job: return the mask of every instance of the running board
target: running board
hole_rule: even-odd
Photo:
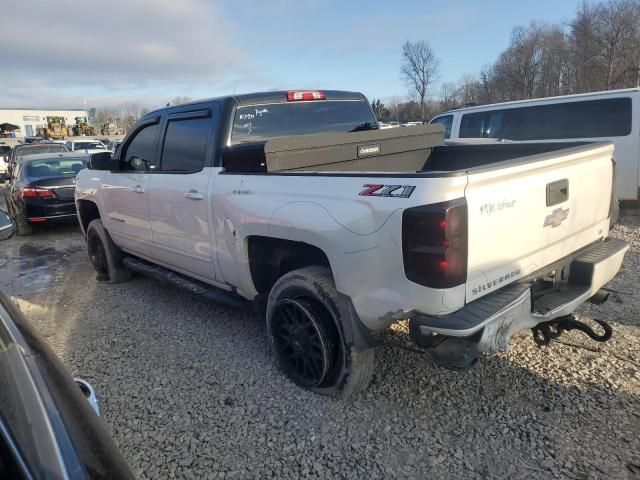
[[[123,260],[123,265],[127,268],[133,271],[155,279],[178,287],[212,302],[233,308],[239,309],[246,306],[246,301],[237,295],[206,284],[169,270],[138,259],[127,255]]]

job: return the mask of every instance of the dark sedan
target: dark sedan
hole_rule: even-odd
[[[8,184],[7,193],[7,206],[9,214],[17,227],[18,235],[27,235],[32,233],[34,224],[65,222],[73,222],[77,221],[75,204],[74,199],[75,177],[80,170],[86,167],[88,155],[84,152],[46,153],[22,157],[16,165]]]

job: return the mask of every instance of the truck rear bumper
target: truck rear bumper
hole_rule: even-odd
[[[421,335],[428,336],[434,333],[451,337],[468,337],[479,334],[478,350],[488,352],[507,351],[511,336],[519,331],[532,328],[539,324],[570,314],[582,303],[596,294],[600,288],[616,276],[621,266],[624,256],[629,247],[628,243],[617,239],[608,239],[592,245],[583,250],[577,255],[567,260],[569,274],[568,281],[560,288],[552,288],[536,294],[532,293],[533,279],[516,282],[466,305],[465,307],[447,316],[433,317],[417,314],[410,318],[411,330]]]

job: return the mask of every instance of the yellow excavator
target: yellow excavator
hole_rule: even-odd
[[[64,117],[58,116],[47,116],[46,119],[47,123],[45,133],[46,138],[51,139],[64,139],[67,135],[67,129]]]
[[[94,128],[88,125],[87,117],[79,116],[81,117],[75,117],[76,124],[72,129],[74,136],[91,135],[95,134]]]

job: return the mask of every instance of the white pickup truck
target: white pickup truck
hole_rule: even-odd
[[[117,282],[129,279],[132,271],[143,272],[232,306],[249,299],[264,308],[271,345],[279,366],[297,384],[323,394],[345,396],[367,386],[374,368],[375,347],[381,343],[377,334],[398,320],[409,320],[411,337],[441,365],[460,369],[471,365],[480,353],[505,350],[513,333],[531,328],[545,339],[575,325],[568,315],[583,301],[602,302],[606,297],[601,288],[619,272],[628,244],[608,237],[616,206],[612,193],[614,168],[612,144],[525,144],[445,146],[441,125],[380,130],[367,100],[359,93],[335,91],[289,91],[230,96],[161,109],[143,116],[112,156],[109,152],[94,154],[76,180],[76,205],[92,264],[103,281]]]

